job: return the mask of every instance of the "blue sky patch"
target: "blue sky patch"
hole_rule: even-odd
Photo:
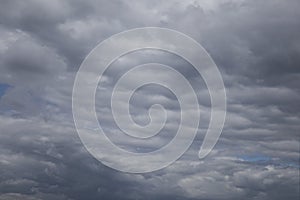
[[[0,82],[0,98],[4,95],[8,88],[9,90],[10,86],[11,85],[5,84],[1,84]]]
[[[276,166],[286,168],[284,167],[298,168],[299,170],[300,166],[299,163],[291,161],[274,159],[271,157],[265,155],[259,154],[253,154],[249,155],[242,155],[237,157],[242,160],[244,162],[258,164],[263,164],[263,165],[267,164],[271,164]]]

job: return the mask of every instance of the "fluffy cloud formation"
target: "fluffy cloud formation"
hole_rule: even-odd
[[[182,199],[299,199],[300,93],[299,89],[300,81],[300,43],[299,0],[277,0],[256,1],[238,0],[148,1],[69,1],[3,0],[0,9],[0,195],[0,199]],[[203,45],[217,64],[223,76],[227,92],[228,111],[224,130],[216,147],[206,159],[199,161],[197,156],[210,116],[210,101],[204,82],[194,71],[189,64],[176,56],[168,53],[150,50],[131,53],[118,59],[106,73],[103,82],[105,90],[99,86],[96,96],[96,104],[98,117],[105,130],[111,132],[110,138],[115,142],[130,150],[143,147],[142,151],[148,151],[164,145],[174,136],[172,130],[177,128],[179,104],[173,94],[163,88],[152,86],[141,88],[132,98],[131,109],[135,122],[142,124],[148,123],[148,108],[154,103],[161,103],[171,114],[164,134],[146,141],[133,140],[119,131],[110,115],[109,102],[105,101],[110,94],[112,85],[124,70],[136,65],[153,61],[169,65],[182,72],[191,82],[197,91],[202,112],[199,132],[192,146],[177,162],[162,170],[145,174],[127,174],[118,172],[108,168],[96,160],[86,151],[77,135],[73,122],[71,106],[72,89],[76,72],[86,55],[100,42],[113,34],[129,29],[144,26],[157,26],[175,29],[191,36]]]

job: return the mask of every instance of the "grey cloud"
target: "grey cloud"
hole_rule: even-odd
[[[279,1],[275,0],[259,1],[238,0],[188,1],[78,1],[27,1],[3,0],[0,9],[0,84],[10,85],[0,99],[0,199],[214,199],[299,199],[299,124],[300,120],[299,63],[300,44],[299,35],[299,0]],[[120,173],[104,166],[96,160],[85,150],[76,133],[73,123],[71,108],[72,87],[76,72],[87,53],[98,43],[111,35],[121,31],[142,26],[157,26],[175,29],[184,32],[203,44],[217,64],[223,76],[227,92],[228,110],[227,119],[223,133],[216,147],[206,159],[198,160],[197,156],[210,116],[210,101],[204,82],[194,72],[189,64],[173,55],[157,51],[144,51],[131,53],[118,59],[106,73],[102,86],[106,91],[99,85],[96,97],[98,114],[105,129],[114,133],[110,136],[114,142],[122,144],[129,149],[140,145],[152,150],[168,142],[176,125],[178,105],[174,96],[161,88],[155,87],[141,88],[131,101],[132,117],[141,124],[147,122],[147,109],[154,100],[165,104],[172,114],[167,131],[168,137],[160,137],[144,143],[125,137],[120,137],[111,116],[108,98],[113,85],[123,72],[135,65],[153,61],[169,65],[183,73],[191,82],[197,91],[202,110],[199,133],[191,147],[182,158],[169,167],[156,172],[136,175]]]

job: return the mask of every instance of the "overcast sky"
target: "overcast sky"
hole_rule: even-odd
[[[0,0],[0,200],[42,200],[145,199],[201,199],[205,200],[234,199],[280,200],[284,199],[295,200],[299,199],[300,102],[300,0],[181,0],[152,1],[136,0],[130,1],[62,0]],[[198,160],[198,151],[207,128],[210,116],[210,101],[205,83],[188,62],[173,54],[156,50],[144,50],[131,53],[122,57],[112,64],[105,74],[105,78],[98,88],[96,96],[96,108],[99,122],[112,141],[128,150],[138,149],[142,152],[152,151],[168,143],[178,126],[180,108],[173,93],[165,88],[156,85],[141,87],[132,98],[130,106],[133,118],[139,125],[147,124],[147,109],[154,103],[161,103],[170,113],[167,125],[158,136],[147,141],[135,140],[123,134],[118,128],[113,120],[108,100],[114,84],[123,72],[138,64],[156,62],[168,65],[181,72],[191,82],[198,96],[202,113],[199,130],[195,140],[187,152],[173,164],[159,171],[143,174],[134,174],[124,173],[108,168],[87,152],[77,135],[72,116],[72,91],[75,75],[85,57],[98,43],[114,34],[130,29],[146,26],[155,26],[173,29],[185,33],[203,45],[217,65],[223,77],[227,95],[227,118],[221,137],[213,151],[203,160]],[[160,73],[150,70],[140,76],[154,76]]]

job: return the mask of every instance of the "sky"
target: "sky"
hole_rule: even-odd
[[[125,1],[81,0],[26,0],[2,0],[0,8],[0,200],[88,200],[175,199],[192,200],[249,199],[266,200],[299,199],[300,101],[300,11],[300,0],[185,0],[148,1],[142,0]],[[216,146],[206,158],[199,160],[198,152],[209,124],[211,103],[205,82],[187,61],[174,54],[157,50],[143,50],[132,52],[119,58],[107,70],[95,96],[97,114],[99,122],[112,141],[128,151],[148,152],[166,145],[174,135],[178,126],[180,107],[175,95],[167,89],[157,85],[147,85],[139,89],[132,97],[130,103],[130,111],[135,122],[142,125],[149,123],[148,108],[155,103],[161,103],[169,112],[166,126],[160,134],[148,140],[137,140],[123,134],[117,126],[112,116],[109,99],[114,85],[123,72],[139,64],[154,62],[165,64],[179,71],[189,80],[196,92],[201,110],[200,126],[196,138],[186,153],[172,164],[165,168],[154,172],[135,174],[119,172],[104,165],[96,159],[86,150],[75,129],[72,112],[72,91],[76,73],[84,59],[95,46],[112,35],[126,30],[148,26],[175,29],[193,38],[203,46],[217,65],[223,77],[227,96],[227,116],[222,134]],[[171,80],[167,73],[148,70],[136,77],[161,75]],[[174,86],[179,86],[173,79]]]

